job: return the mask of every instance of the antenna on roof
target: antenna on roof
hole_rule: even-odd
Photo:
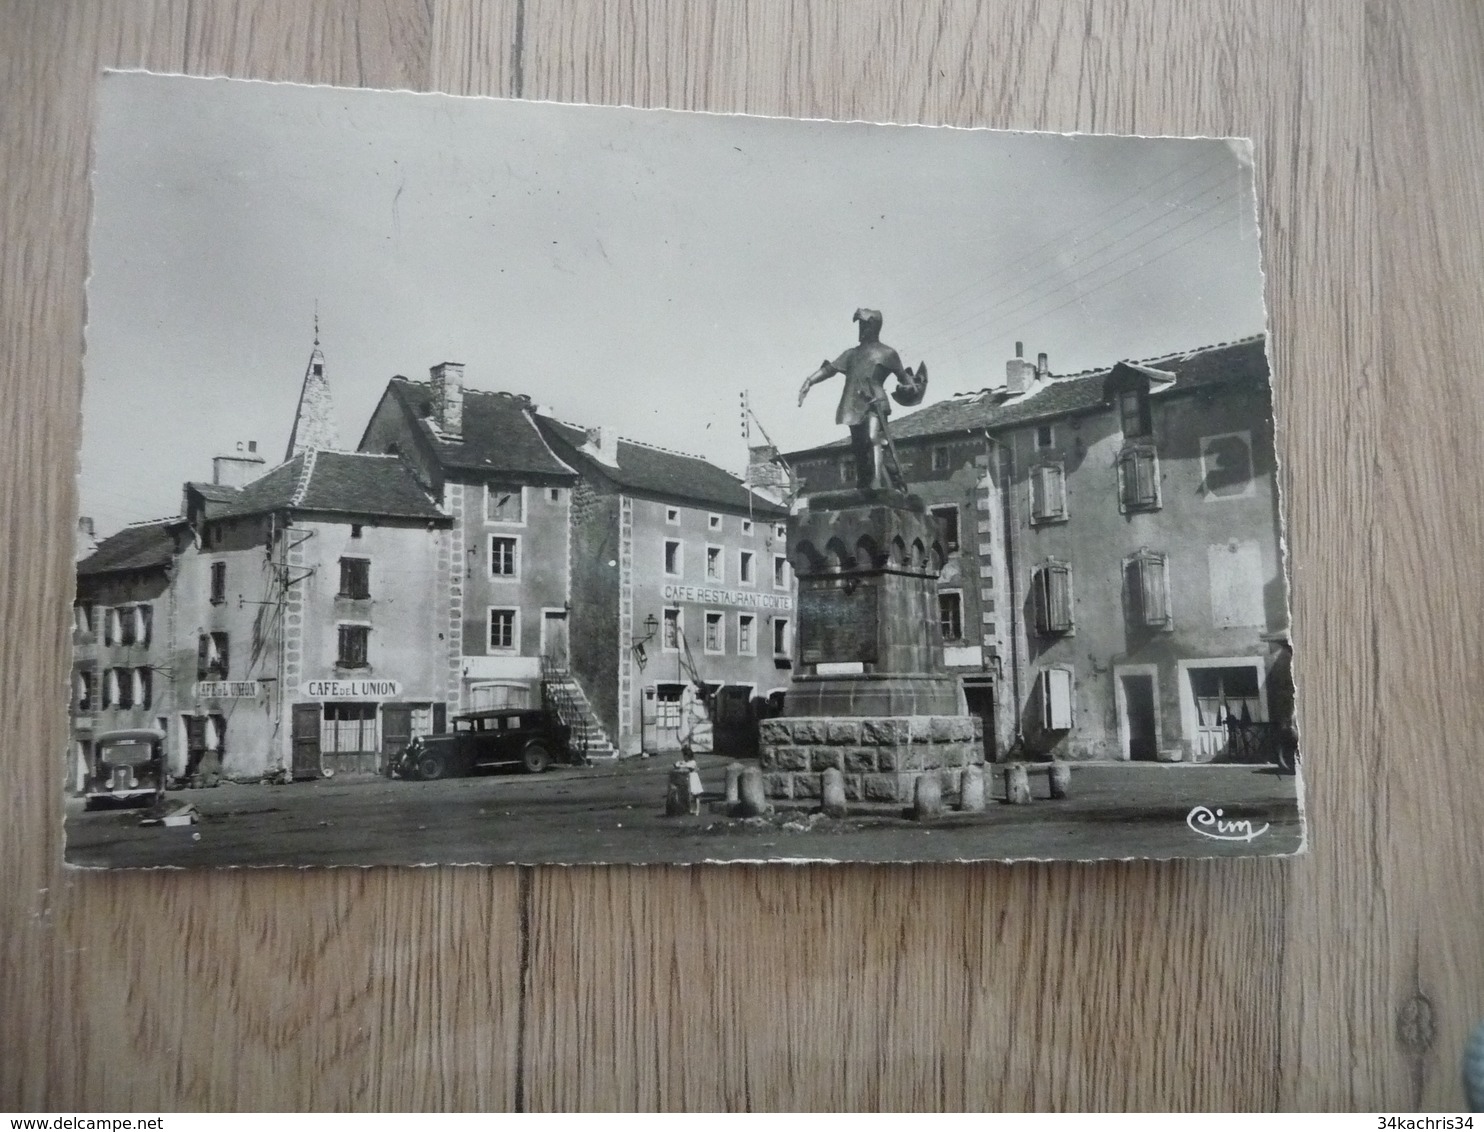
[[[313,341],[314,346],[318,347],[320,343],[319,336],[319,323],[318,302],[317,297],[314,302],[313,328],[314,332]]]

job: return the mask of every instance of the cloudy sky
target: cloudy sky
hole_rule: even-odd
[[[787,451],[833,438],[836,389],[821,385],[796,409],[801,379],[854,342],[854,309],[881,308],[884,340],[930,371],[929,400],[1001,383],[1017,338],[1060,373],[1230,340],[1263,330],[1262,284],[1247,147],[1218,140],[1109,138],[704,115],[117,73],[104,77],[96,142],[80,494],[100,533],[177,510],[182,480],[210,478],[211,457],[253,439],[272,464],[282,457],[312,341],[315,306],[343,444],[353,447],[390,376],[424,377],[437,361],[464,361],[469,387],[526,392],[571,421],[615,426],[625,436],[702,455],[735,471],[746,463],[737,402],[744,388],[763,427]]]

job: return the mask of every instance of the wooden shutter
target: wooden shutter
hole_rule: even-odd
[[[1064,668],[1051,668],[1041,671],[1042,693],[1042,723],[1045,730],[1069,730],[1072,726],[1072,673]]]
[[[1066,505],[1064,471],[1060,465],[1044,464],[1035,466],[1031,474],[1032,494],[1032,520],[1037,522],[1066,518]]]
[[[211,638],[209,634],[201,634],[198,639],[198,663],[197,668],[198,680],[205,679],[208,674],[208,667],[210,662],[211,648]]]

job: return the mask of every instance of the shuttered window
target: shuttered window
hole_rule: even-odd
[[[1067,520],[1067,505],[1064,470],[1061,464],[1039,464],[1030,468],[1031,504],[1031,521],[1035,524]]]
[[[1119,484],[1121,509],[1126,512],[1157,510],[1160,506],[1158,455],[1152,447],[1142,445],[1125,448],[1119,455]]]
[[[1173,624],[1168,582],[1168,560],[1166,555],[1154,553],[1145,548],[1125,561],[1125,587],[1128,615],[1131,624],[1138,627],[1164,629],[1171,628]]]
[[[228,634],[220,631],[201,635],[198,639],[198,680],[226,680],[229,673]]]
[[[1043,635],[1050,635],[1067,633],[1073,630],[1071,579],[1071,568],[1069,564],[1049,559],[1036,571],[1033,582],[1034,610],[1037,631]]]

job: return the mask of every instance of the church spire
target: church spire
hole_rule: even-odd
[[[338,431],[335,424],[330,390],[326,376],[324,356],[320,348],[318,311],[316,302],[313,346],[304,378],[295,418],[285,457],[288,460],[305,451],[322,449],[337,450],[340,446]]]

